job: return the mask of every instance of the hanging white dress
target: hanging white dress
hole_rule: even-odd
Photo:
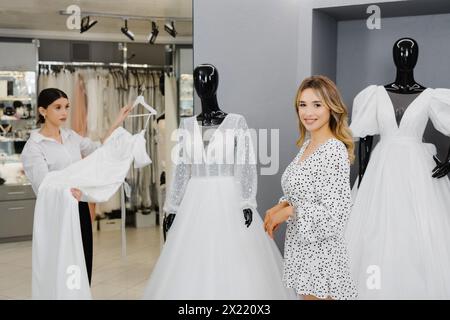
[[[215,131],[207,147],[203,144],[201,128],[194,117],[183,119],[178,132],[179,136],[172,159],[177,159],[173,171],[173,177],[165,203],[164,210],[168,213],[177,213],[168,235],[160,256],[154,268],[144,294],[144,299],[282,299],[297,298],[291,289],[286,289],[282,282],[282,257],[274,242],[264,232],[262,221],[256,209],[256,190],[257,176],[255,156],[250,135],[244,116],[229,113]],[[243,211],[246,207],[253,211],[253,221],[249,228],[245,227]]]
[[[446,177],[438,179],[432,177],[432,170],[435,166],[432,156],[437,153],[434,145],[422,142],[422,137],[429,118],[433,122],[434,127],[445,135],[450,136],[450,89],[426,89],[408,106],[398,127],[393,106],[386,89],[382,86],[371,85],[359,93],[354,99],[351,129],[355,137],[380,134],[380,140],[371,153],[370,160],[359,188],[356,181],[353,192],[353,208],[346,231],[346,235],[354,279],[357,280],[359,299],[450,299],[450,180]]]
[[[32,252],[32,299],[91,299],[91,295],[85,263],[80,227],[78,204],[77,200],[71,195],[70,188],[79,188],[83,194],[82,201],[101,202],[107,201],[121,186],[133,160],[135,167],[142,167],[152,162],[146,153],[145,146],[144,131],[134,135],[119,126],[106,140],[103,145],[84,159],[74,163],[62,170],[49,172],[40,185],[35,207],[33,231]]]

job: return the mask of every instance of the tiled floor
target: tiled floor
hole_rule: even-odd
[[[92,285],[93,299],[141,299],[148,278],[159,255],[162,242],[161,232],[158,226],[144,228],[127,228],[127,254],[125,258],[121,258],[121,231],[117,230],[94,232],[94,251]],[[31,299],[31,241],[10,243],[0,243],[0,299]]]

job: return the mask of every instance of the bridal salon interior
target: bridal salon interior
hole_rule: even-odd
[[[153,163],[142,168],[129,170],[126,178],[128,194],[120,187],[107,202],[89,205],[92,222],[93,260],[92,299],[139,299],[164,241],[162,229],[162,209],[168,177],[171,170],[166,145],[171,143],[170,136],[164,133],[178,126],[178,117],[192,116],[193,112],[193,93],[192,2],[184,0],[81,1],[73,0],[20,0],[16,1],[2,1],[0,12],[0,191],[0,299],[31,299],[33,221],[36,197],[29,180],[25,175],[21,161],[21,153],[32,131],[37,128],[37,93],[47,88],[57,88],[66,93],[71,109],[63,126],[93,140],[98,140],[108,128],[121,107],[133,102],[141,95],[146,106],[151,106],[153,112],[145,125],[149,111],[140,105],[130,113],[144,117],[127,118],[122,126],[134,134],[145,128],[146,149]]]
[[[450,299],[450,0],[13,0],[0,3],[0,300],[289,300],[342,299],[381,300]]]

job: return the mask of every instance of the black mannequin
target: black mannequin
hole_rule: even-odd
[[[227,113],[223,112],[219,107],[216,94],[219,82],[219,76],[217,68],[210,64],[203,64],[196,67],[193,74],[194,82],[194,86],[197,93],[201,100],[202,110],[200,114],[196,116],[197,121],[201,123],[202,126],[213,126],[220,125],[227,115]],[[252,211],[249,207],[243,210],[246,227],[249,227],[252,222]],[[164,218],[164,229],[166,233],[168,231],[175,217],[175,214],[170,214]]]
[[[393,50],[393,56],[394,62],[397,68],[397,74],[394,82],[384,86],[388,92],[391,92],[401,94],[416,94],[425,90],[426,88],[415,81],[413,72],[417,62],[419,50],[417,42],[411,38],[401,38],[394,43]],[[359,148],[359,161],[360,165],[359,170],[359,181],[358,186],[360,184],[369,161],[373,143],[373,136],[367,136],[360,139]],[[450,148],[446,160],[442,162],[435,156],[432,157],[436,163],[436,167],[432,170],[432,178],[441,178],[447,175],[450,171]]]
[[[159,81],[159,90],[162,96],[165,96],[165,76],[164,72],[160,74]],[[157,117],[157,124],[160,120],[165,119],[165,112],[162,113],[162,114]]]

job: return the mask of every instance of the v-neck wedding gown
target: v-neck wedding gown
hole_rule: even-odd
[[[144,294],[144,299],[283,299],[296,298],[293,290],[285,288],[282,282],[282,256],[275,244],[264,232],[262,221],[256,209],[256,186],[257,180],[256,159],[246,122],[243,116],[229,113],[213,134],[207,147],[203,144],[202,130],[195,117],[183,119],[178,130],[178,152],[172,152],[176,159],[173,177],[164,208],[165,212],[176,215],[159,258],[153,270]],[[253,221],[249,228],[245,227],[243,211],[246,207],[253,211]]]
[[[360,299],[450,299],[450,180],[446,177],[440,179],[432,178],[432,170],[435,166],[432,156],[436,154],[436,147],[421,140],[429,118],[436,129],[450,137],[450,90],[429,88],[420,93],[407,108],[398,126],[396,121],[393,104],[384,86],[370,85],[354,98],[352,121],[350,127],[355,137],[380,134],[380,140],[372,152],[369,163],[359,188],[355,182],[352,195],[354,203],[347,228],[346,235],[354,280],[358,281],[358,293]]]

